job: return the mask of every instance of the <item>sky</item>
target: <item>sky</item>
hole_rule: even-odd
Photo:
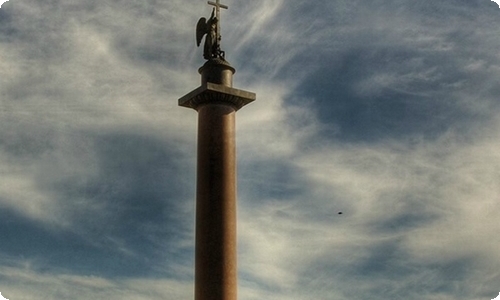
[[[500,34],[500,8],[490,0],[315,0],[225,0],[230,9],[222,11],[222,49],[236,71],[233,87],[257,93],[257,100],[237,112],[239,300],[371,299],[442,300],[480,300],[496,298],[500,291]],[[200,17],[209,17],[212,7],[202,0],[9,0],[0,8],[0,293],[9,300],[95,299],[124,300],[194,299],[194,214],[197,113],[177,105],[177,100],[201,84],[197,69],[203,64],[202,49],[195,46],[195,25]]]

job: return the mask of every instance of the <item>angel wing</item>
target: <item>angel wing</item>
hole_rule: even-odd
[[[209,32],[209,27],[207,23],[206,18],[203,17],[199,19],[199,20],[196,27],[196,38],[197,46],[199,47],[201,43],[203,36]]]

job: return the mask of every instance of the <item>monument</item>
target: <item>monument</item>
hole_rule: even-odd
[[[256,99],[256,94],[231,87],[235,70],[225,59],[225,52],[221,50],[220,17],[220,8],[229,9],[217,0],[207,2],[214,7],[210,19],[201,18],[196,25],[196,42],[199,47],[204,36],[203,56],[207,61],[198,71],[201,76],[201,86],[179,99],[179,106],[195,109],[198,114],[197,165],[195,263],[195,300],[237,300],[236,192],[235,114],[235,112]]]

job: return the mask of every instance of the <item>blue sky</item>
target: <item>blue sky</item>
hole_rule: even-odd
[[[222,11],[222,47],[229,62],[237,69],[233,86],[257,93],[257,101],[237,113],[239,300],[365,299],[474,300],[493,299],[500,291],[500,98],[500,8],[490,0],[442,0],[438,1],[382,0],[321,0],[315,1],[277,0],[225,0],[230,9]],[[10,0],[0,8],[0,291],[7,299],[118,299],[122,300],[193,299],[194,202],[197,112],[177,106],[177,99],[200,85],[197,70],[203,63],[202,49],[195,47],[194,31],[197,20],[212,11],[205,1],[113,0]]]

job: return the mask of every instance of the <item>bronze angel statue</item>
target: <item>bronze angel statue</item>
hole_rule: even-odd
[[[197,45],[199,48],[204,35],[206,35],[205,39],[204,50],[204,58],[208,60],[219,57],[224,58],[224,52],[220,50],[220,36],[218,35],[217,28],[218,19],[214,16],[215,10],[214,9],[208,22],[204,17],[200,18],[197,24],[196,31],[196,39]]]

